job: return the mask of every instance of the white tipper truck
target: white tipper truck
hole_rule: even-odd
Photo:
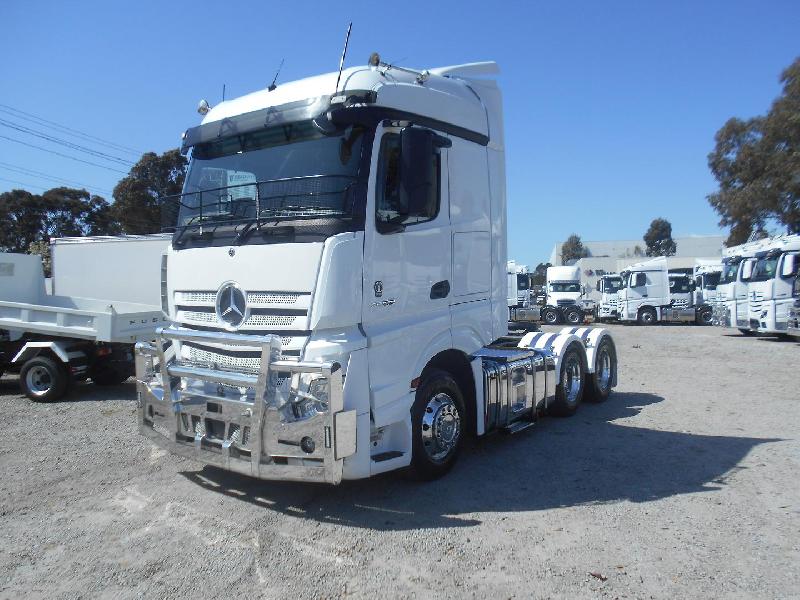
[[[621,274],[622,286],[618,293],[619,303],[619,321],[637,322],[642,325],[649,325],[659,322],[688,322],[706,325],[711,324],[713,308],[705,303],[699,306],[694,305],[694,280],[686,273],[669,273],[665,257],[659,257],[654,259],[634,264],[623,270]]]
[[[73,382],[91,379],[96,385],[113,385],[128,379],[134,372],[134,342],[154,339],[155,329],[165,323],[160,307],[160,283],[158,273],[153,267],[169,243],[169,236],[153,235],[149,236],[105,236],[55,239],[51,243],[52,273],[52,293],[47,293],[41,259],[38,255],[0,253],[0,375],[5,371],[18,373],[21,391],[34,401],[55,401],[67,393]]]
[[[546,281],[543,294],[534,295],[531,288],[529,268],[525,265],[519,265],[514,261],[509,261],[507,266],[509,321],[515,327],[541,323],[549,324],[568,323],[574,325],[582,323],[584,319],[583,311],[578,301],[583,295],[580,280],[580,268],[571,266],[557,267],[548,267],[546,271]]]
[[[457,458],[465,436],[526,429],[544,412],[571,415],[582,399],[605,400],[617,381],[615,344],[606,329],[572,327],[568,332],[507,336],[506,210],[502,108],[495,63],[479,63],[420,71],[385,64],[374,54],[369,65],[283,84],[219,104],[183,136],[183,149],[192,153],[183,195],[173,200],[177,208],[175,236],[162,261],[164,310],[174,324],[160,332],[155,344],[137,344],[138,415],[141,433],[171,452],[258,478],[336,483],[407,467],[425,479],[443,475]]]

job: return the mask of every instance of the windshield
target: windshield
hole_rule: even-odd
[[[198,223],[217,223],[251,221],[257,218],[265,220],[281,220],[320,217],[349,217],[363,211],[363,207],[356,207],[354,189],[357,179],[364,130],[356,126],[333,135],[324,135],[310,120],[200,144],[193,148],[191,161],[179,207],[176,223],[179,227]]]
[[[529,290],[529,278],[528,274],[517,274],[517,290]]]
[[[669,282],[670,288],[670,293],[688,293],[690,290],[689,278],[670,278]]]
[[[759,258],[756,262],[753,268],[752,275],[749,281],[756,282],[769,280],[775,277],[779,256],[774,256]]]
[[[721,276],[721,272],[711,272],[703,274],[703,285],[704,289],[711,290],[715,290],[717,286],[720,282]]]
[[[738,261],[735,263],[728,263],[723,266],[723,270],[719,278],[718,285],[727,284],[736,281],[739,265]]]
[[[604,279],[604,293],[616,293],[620,289],[621,285],[621,279]]]
[[[580,283],[576,282],[554,282],[550,284],[550,292],[561,292],[580,293]]]

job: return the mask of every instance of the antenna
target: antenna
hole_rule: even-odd
[[[278,69],[274,77],[272,82],[268,87],[268,91],[272,91],[276,89],[276,82],[281,70],[284,63],[284,58],[282,58]]]
[[[226,91],[226,84],[223,84],[222,91],[222,99],[223,103],[225,101]]]
[[[338,88],[340,81],[341,75],[346,54],[350,35],[352,26],[352,22],[350,22],[347,30],[345,42],[341,58],[340,60],[339,71],[336,84],[336,88],[334,94],[338,93]]]

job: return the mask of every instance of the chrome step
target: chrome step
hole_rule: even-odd
[[[535,421],[523,420],[519,421],[516,421],[501,430],[510,435],[518,433],[527,429],[535,425]]]

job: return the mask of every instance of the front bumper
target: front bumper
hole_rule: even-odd
[[[158,330],[156,344],[140,343],[136,345],[136,368],[139,430],[151,441],[173,453],[208,464],[262,479],[324,482],[334,484],[341,482],[344,459],[356,452],[356,410],[343,411],[342,374],[338,363],[316,363],[281,360],[279,336],[253,336],[169,328]],[[237,371],[180,359],[175,346],[185,342],[249,347],[260,349],[260,368],[256,371]],[[295,416],[292,401],[313,399],[313,409]],[[314,383],[315,396],[301,387],[303,378]]]

